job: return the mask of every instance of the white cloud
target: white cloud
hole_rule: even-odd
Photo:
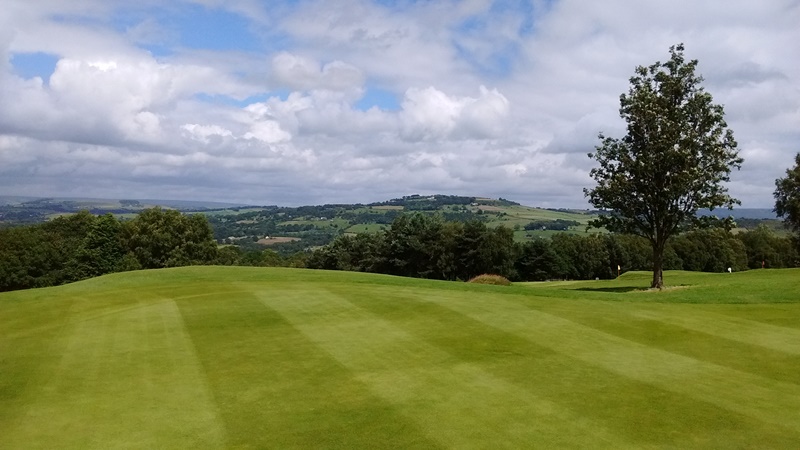
[[[410,140],[438,140],[450,137],[457,138],[486,138],[498,135],[502,128],[503,122],[509,111],[509,101],[495,89],[489,90],[481,85],[479,98],[450,96],[432,86],[424,89],[411,88],[406,91],[402,105],[401,117],[404,137]]]
[[[489,90],[482,86],[480,88],[480,97],[466,103],[461,113],[460,130],[461,134],[468,137],[479,137],[477,138],[499,136],[503,130],[504,120],[509,115],[510,104],[507,98],[495,89]]]
[[[220,139],[232,136],[232,131],[217,125],[183,124],[181,129],[186,131],[188,136],[193,139],[208,144],[213,139]]]
[[[7,127],[29,135],[45,135],[52,138],[75,141],[113,143],[130,142],[169,145],[162,126],[162,119],[173,111],[178,101],[200,93],[228,93],[236,89],[228,89],[231,79],[209,67],[179,66],[159,63],[149,57],[143,58],[78,60],[64,57],[58,61],[47,85],[38,77],[26,80],[7,73],[0,89],[7,101],[0,104],[0,116]]]
[[[318,63],[310,59],[285,52],[281,52],[272,59],[272,72],[274,80],[280,85],[297,90],[315,90],[322,89],[326,90],[343,91],[354,89],[360,89],[364,81],[363,73],[356,67],[338,60],[330,62],[321,67]]]
[[[705,87],[724,108],[745,159],[743,171],[733,174],[732,192],[750,206],[770,206],[773,181],[791,164],[800,136],[800,62],[790,51],[800,39],[800,5],[793,1],[743,2],[651,2],[636,4],[620,0],[598,3],[570,0],[531,3],[532,10],[489,1],[402,2],[392,6],[367,0],[278,2],[204,0],[195,4],[243,15],[262,42],[249,42],[248,50],[219,50],[190,43],[192,28],[175,28],[176,17],[191,23],[180,3],[77,0],[68,2],[8,0],[0,17],[0,183],[3,192],[48,195],[94,195],[189,198],[277,203],[307,203],[380,200],[416,192],[498,196],[546,206],[583,206],[591,161],[584,155],[596,146],[598,132],[620,137],[625,127],[618,115],[619,95],[626,91],[635,66],[666,60],[668,46],[684,41],[687,57],[699,59]],[[55,55],[59,60],[51,77],[21,77],[13,55],[37,52]],[[369,95],[387,96],[367,111],[358,101]]]
[[[265,120],[253,124],[248,132],[244,136],[245,139],[256,139],[266,143],[277,143],[291,139],[291,135],[281,129],[279,124],[276,121]]]

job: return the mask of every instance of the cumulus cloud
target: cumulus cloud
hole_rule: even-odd
[[[344,91],[361,88],[364,81],[364,74],[357,68],[344,62],[336,60],[322,66],[313,60],[285,52],[282,52],[272,58],[272,72],[274,81],[280,85],[296,90],[316,90],[321,89],[339,91]]]
[[[24,79],[7,73],[1,89],[6,100],[0,107],[0,127],[31,136],[47,136],[51,138],[82,142],[112,143],[137,142],[152,144],[163,144],[166,137],[161,123],[164,116],[170,114],[177,101],[201,93],[228,92],[225,88],[228,78],[211,68],[163,64],[148,57],[137,59],[103,59],[81,60],[61,57],[46,85],[40,77]]]
[[[403,135],[407,140],[440,140],[448,137],[461,138],[488,138],[499,134],[502,129],[503,122],[509,111],[509,101],[495,89],[489,90],[481,85],[479,98],[450,96],[433,87],[421,89],[411,88],[406,91],[402,104],[401,118],[403,125]]]
[[[255,139],[267,143],[275,143],[291,139],[290,134],[282,130],[277,122],[268,120],[264,120],[253,124],[248,132],[244,136],[245,139]]]
[[[193,139],[208,144],[213,139],[220,139],[232,136],[232,131],[217,125],[184,124],[180,128],[185,131],[188,136]]]
[[[598,131],[617,137],[625,132],[617,104],[635,67],[668,58],[667,47],[684,41],[687,57],[699,59],[705,87],[725,109],[745,159],[743,171],[734,174],[730,190],[748,206],[769,206],[773,181],[791,163],[800,134],[800,61],[789,52],[800,39],[800,6],[795,2],[698,3],[687,1],[638,4],[617,0],[597,4],[574,0],[511,3],[478,1],[404,2],[390,4],[368,0],[288,2],[195,2],[192,8],[148,2],[132,4],[113,1],[77,0],[68,2],[9,0],[0,21],[0,189],[11,194],[163,197],[292,204],[381,200],[415,192],[500,196],[543,206],[586,206],[582,193],[592,162],[584,155],[596,145]],[[191,12],[199,8],[209,15],[221,10],[250,24],[255,41],[240,49],[226,50],[193,38]],[[54,68],[19,71],[17,55],[50,54],[58,60]]]

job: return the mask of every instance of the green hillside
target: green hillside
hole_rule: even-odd
[[[586,211],[559,209],[547,209],[525,206],[508,200],[444,195],[421,196],[413,195],[376,203],[366,204],[334,204],[294,207],[279,207],[275,206],[226,209],[201,212],[209,217],[217,241],[249,247],[264,236],[298,237],[301,241],[288,245],[276,245],[271,248],[287,253],[327,244],[342,233],[349,234],[375,233],[388,228],[399,215],[417,213],[440,216],[446,220],[459,222],[478,221],[493,227],[503,225],[515,230],[515,241],[525,241],[562,232],[586,233],[587,224],[594,216]]]
[[[730,274],[666,273],[672,290],[648,292],[649,273],[629,273],[613,281],[535,283],[496,287],[340,272],[230,267],[192,267],[113,274],[65,286],[0,294],[0,447],[7,448],[552,448],[796,448],[800,436],[800,270],[761,270]]]

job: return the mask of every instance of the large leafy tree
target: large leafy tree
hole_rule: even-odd
[[[784,218],[786,225],[790,227],[796,232],[800,233],[800,152],[795,157],[795,167],[786,170],[786,177],[777,179],[774,195],[776,201],[774,210],[778,216]]]
[[[129,253],[128,259],[134,258],[141,268],[159,268],[211,263],[217,258],[217,246],[211,229],[205,216],[199,214],[188,216],[174,210],[164,210],[157,207],[142,210],[136,218],[125,223],[121,230],[122,243]]]
[[[685,60],[683,44],[670,47],[670,59],[663,63],[637,67],[628,92],[620,97],[620,115],[627,123],[627,134],[620,139],[599,135],[601,142],[590,155],[600,166],[591,170],[590,175],[597,183],[596,187],[584,191],[592,205],[605,212],[591,224],[618,232],[630,233],[646,238],[652,246],[653,272],[652,288],[663,288],[664,249],[669,238],[682,231],[702,224],[696,213],[699,208],[733,207],[738,201],[730,196],[725,186],[732,168],[740,168],[743,161],[738,155],[737,144],[724,119],[723,106],[713,103],[712,97],[701,85],[703,78],[695,73],[697,60]]]

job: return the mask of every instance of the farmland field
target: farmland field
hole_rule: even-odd
[[[276,237],[272,237],[259,239],[257,242],[260,244],[269,246],[270,245],[280,244],[281,243],[292,242],[300,240],[299,238],[291,237]]]
[[[232,267],[192,267],[114,274],[65,286],[0,294],[0,448],[474,448],[797,448],[800,432],[800,270],[763,270],[730,274],[664,273],[669,290],[648,292],[650,273],[630,273],[612,281],[525,283],[504,287],[408,279],[373,274]]]

